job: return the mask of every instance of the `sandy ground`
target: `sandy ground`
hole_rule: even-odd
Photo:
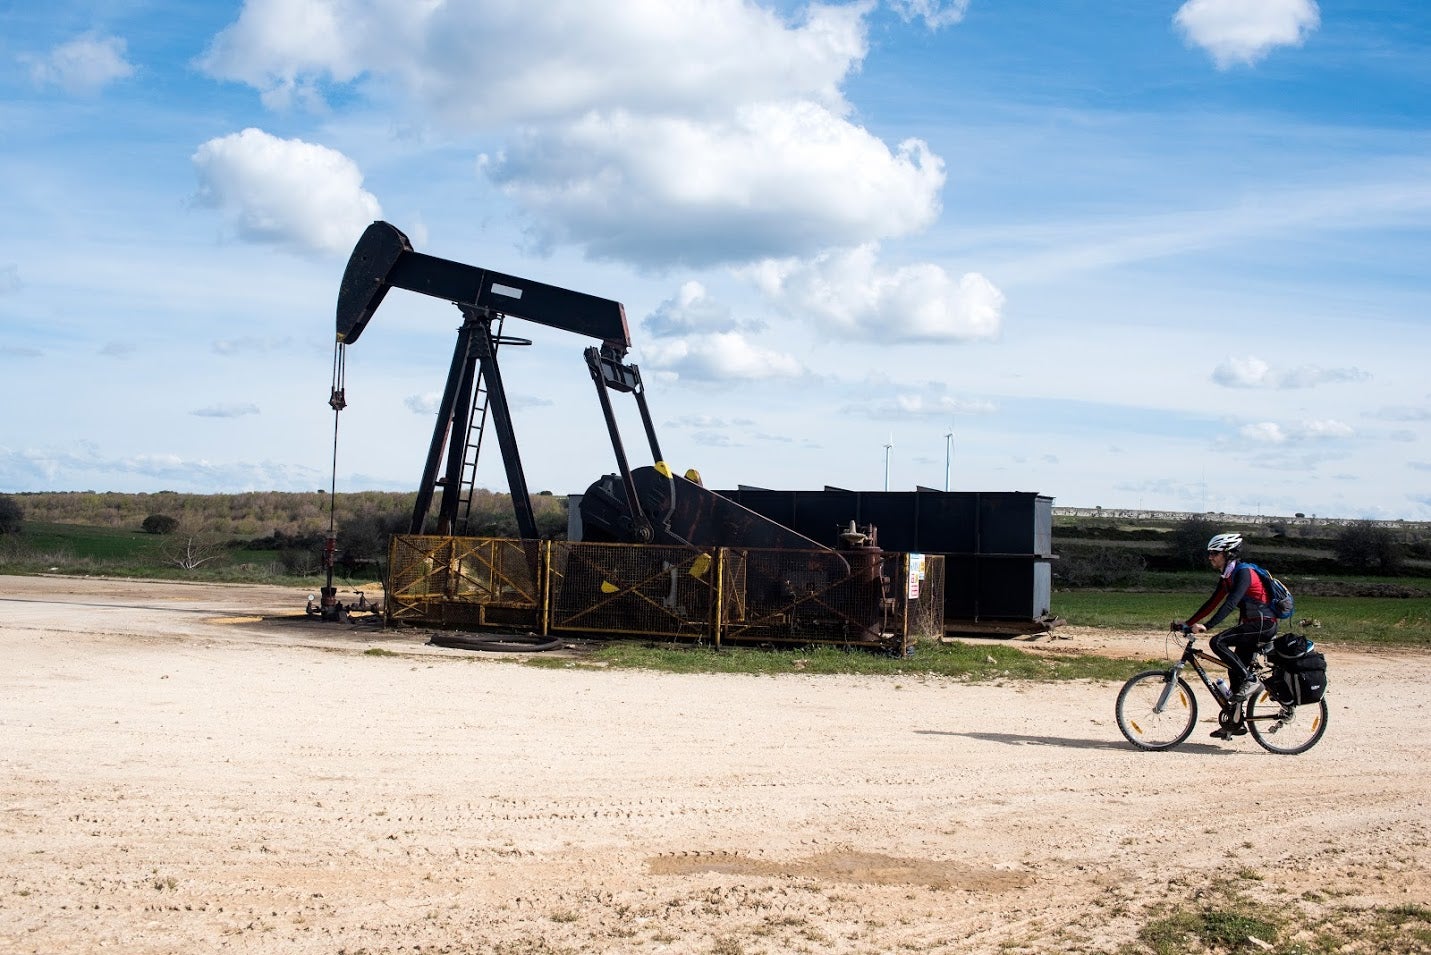
[[[426,647],[425,635],[311,621],[302,615],[305,592],[279,588],[0,577],[0,952],[550,953],[569,952],[1107,952],[1129,943],[1157,912],[1233,872],[1269,903],[1291,898],[1366,907],[1430,903],[1431,695],[1424,654],[1358,653],[1321,641],[1331,660],[1331,729],[1317,748],[1297,758],[1267,754],[1249,739],[1210,741],[1208,718],[1178,751],[1144,754],[1123,742],[1112,717],[1116,683],[967,685],[937,678],[683,675],[516,666],[512,657]],[[1025,646],[1161,657],[1163,636],[1065,630],[1066,639]]]

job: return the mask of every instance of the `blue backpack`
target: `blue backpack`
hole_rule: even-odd
[[[1266,570],[1255,563],[1244,561],[1244,565],[1257,574],[1268,597],[1268,603],[1277,619],[1282,620],[1291,618],[1295,611],[1294,598],[1290,591],[1281,581],[1274,577]]]

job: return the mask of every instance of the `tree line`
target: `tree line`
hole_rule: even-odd
[[[1097,518],[1056,527],[1054,580],[1068,587],[1108,587],[1137,586],[1148,571],[1206,570],[1205,545],[1212,535],[1230,529],[1244,532],[1246,556],[1281,576],[1297,574],[1334,576],[1359,575],[1378,577],[1431,577],[1431,535],[1424,525],[1407,525],[1399,529],[1370,521],[1354,522],[1326,529],[1322,537],[1289,534],[1276,526],[1232,527],[1202,515],[1192,515],[1169,526],[1142,526],[1134,522],[1110,522]]]
[[[170,547],[191,563],[206,560],[221,549],[273,550],[290,573],[309,573],[318,560],[331,527],[337,540],[339,558],[351,567],[383,560],[390,535],[409,530],[416,492],[346,492],[331,496],[324,492],[252,492],[232,494],[192,494],[164,491],[152,493],[49,492],[0,494],[0,534],[18,534],[26,524],[114,528],[173,538],[181,543]],[[514,537],[519,536],[510,494],[477,488],[468,508],[467,536]],[[567,523],[566,498],[544,493],[534,496],[533,508],[540,534],[550,537],[565,537]]]
[[[416,492],[341,492],[331,497],[325,492],[251,492],[228,494],[195,494],[174,492],[130,493],[84,491],[0,494],[0,527],[7,519],[11,523],[62,524],[142,530],[151,533],[185,533],[216,537],[260,539],[269,537],[296,538],[326,535],[331,518],[339,525],[361,518],[402,515],[404,526],[415,504]],[[474,492],[470,512],[471,533],[478,536],[514,536],[517,530],[509,494],[479,488]],[[533,501],[539,524],[552,531],[566,528],[565,498],[541,493]]]

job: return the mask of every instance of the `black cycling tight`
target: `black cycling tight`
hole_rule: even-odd
[[[1278,621],[1274,618],[1260,617],[1248,620],[1218,634],[1210,639],[1209,645],[1215,654],[1228,666],[1232,689],[1237,690],[1248,679],[1253,656],[1259,646],[1269,643],[1277,633]]]

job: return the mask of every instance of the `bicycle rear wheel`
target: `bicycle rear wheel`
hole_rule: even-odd
[[[1248,728],[1256,742],[1269,751],[1277,754],[1293,755],[1305,752],[1320,740],[1326,730],[1329,710],[1326,700],[1294,706],[1280,704],[1264,691],[1247,703],[1246,720]]]
[[[1149,670],[1129,678],[1118,695],[1115,709],[1119,728],[1129,742],[1143,750],[1164,750],[1180,744],[1191,734],[1197,719],[1197,702],[1190,685],[1180,677],[1172,685],[1172,670]]]

